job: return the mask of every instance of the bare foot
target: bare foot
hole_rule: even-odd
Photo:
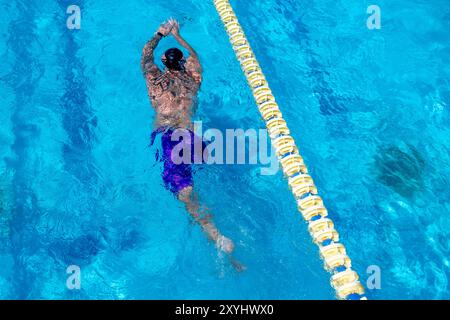
[[[246,266],[242,264],[239,261],[235,260],[231,255],[230,257],[230,261],[233,266],[236,270],[236,271],[241,272],[245,271],[247,268]]]
[[[234,243],[228,238],[220,234],[216,241],[216,247],[224,252],[229,254],[233,252],[234,248]]]

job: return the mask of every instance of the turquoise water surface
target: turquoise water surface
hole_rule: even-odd
[[[191,223],[183,206],[163,187],[160,163],[155,160],[156,148],[149,145],[154,113],[149,103],[139,64],[142,47],[164,19],[173,16],[181,22],[181,33],[198,52],[205,72],[195,119],[203,121],[203,128],[259,129],[264,126],[212,1],[202,0],[131,0],[127,1],[61,0],[0,0],[0,107],[0,299],[334,299],[329,279],[281,172],[273,176],[261,176],[259,165],[206,165],[195,175],[195,185],[202,202],[210,208],[220,229],[236,242],[236,256],[248,269],[238,274],[207,240],[198,226]],[[450,207],[450,114],[450,6],[448,0],[370,1],[231,0],[233,6],[243,26],[300,149],[363,283],[369,278],[366,269],[373,264],[381,269],[381,290],[367,290],[369,299],[449,299]],[[382,29],[370,31],[366,25],[368,5],[378,4],[382,11]],[[79,5],[82,13],[81,30],[68,30],[66,8],[73,3]],[[68,290],[66,269],[70,264],[81,267],[81,290]],[[158,47],[156,57],[176,42],[169,38]]]

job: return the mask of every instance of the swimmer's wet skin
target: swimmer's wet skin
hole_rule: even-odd
[[[172,141],[172,135],[178,129],[188,130],[192,142],[184,142],[193,144],[196,138],[193,132],[193,125],[191,119],[193,105],[202,80],[202,69],[197,55],[193,48],[182,38],[179,32],[179,25],[177,21],[171,19],[161,25],[155,34],[144,47],[141,62],[141,67],[145,78],[150,99],[156,113],[156,129],[151,136],[153,141],[156,135],[161,134],[163,151],[161,159],[164,163],[163,180],[167,189],[171,191],[177,198],[185,204],[188,211],[194,219],[202,228],[211,240],[215,242],[217,249],[229,254],[235,249],[232,241],[221,234],[212,221],[208,209],[200,205],[197,195],[193,190],[193,177],[192,164],[181,163],[177,164],[172,158],[172,150],[181,141]],[[181,50],[174,48],[167,50],[161,59],[166,68],[162,72],[154,62],[154,51],[161,39],[171,34],[189,53],[189,58],[185,59]],[[231,258],[234,267],[239,268],[239,263]]]

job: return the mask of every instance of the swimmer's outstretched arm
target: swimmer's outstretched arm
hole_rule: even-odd
[[[171,22],[164,22],[159,28],[155,34],[146,44],[143,49],[141,61],[141,67],[144,74],[150,73],[154,73],[159,72],[159,68],[157,66],[154,61],[154,51],[157,46],[162,38],[166,36],[171,32],[172,26]]]
[[[172,19],[168,21],[171,23],[173,27],[171,31],[171,32],[176,40],[189,52],[190,56],[190,58],[195,65],[195,71],[201,74],[202,70],[198,55],[194,49],[188,44],[186,40],[183,39],[179,32],[179,24],[176,20]]]

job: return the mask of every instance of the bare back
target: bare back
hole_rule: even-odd
[[[161,72],[158,68],[158,72],[151,72],[146,75],[146,80],[148,92],[151,102],[157,113],[156,124],[159,127],[164,126],[182,128],[191,127],[191,118],[193,111],[193,107],[196,102],[196,98],[201,82],[200,76],[194,72],[191,66],[192,62],[188,60],[186,70],[182,71],[165,70],[165,72]]]
[[[156,124],[159,127],[189,128],[193,125],[191,119],[192,114],[192,110],[202,79],[202,69],[196,53],[179,35],[176,36],[183,45],[188,48],[191,54],[181,71],[166,69],[163,73],[154,62],[154,51],[162,37],[157,34],[144,45],[141,61],[141,68],[146,80],[147,88],[150,100],[157,113]]]

